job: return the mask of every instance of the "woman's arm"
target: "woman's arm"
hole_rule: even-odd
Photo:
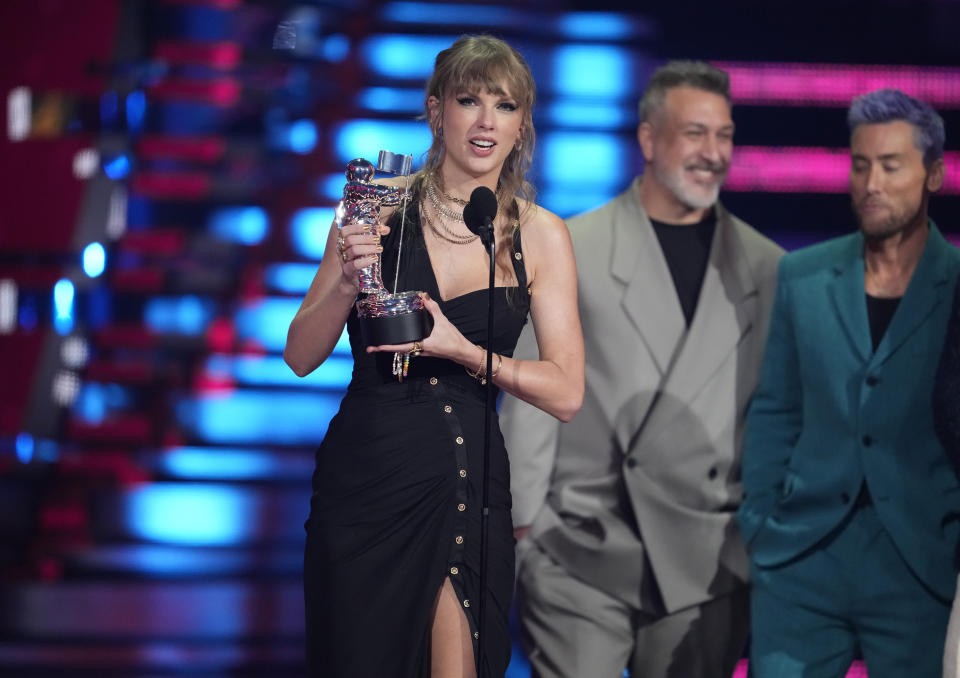
[[[531,281],[531,317],[539,351],[539,361],[504,358],[502,366],[493,382],[502,389],[563,421],[570,421],[581,408],[584,391],[584,346],[578,306],[577,275],[572,243],[565,223],[557,216],[541,208],[534,208],[532,217],[523,230],[524,256]],[[495,371],[498,359],[495,355],[493,366]]]
[[[330,229],[323,257],[308,291],[289,328],[284,353],[284,360],[299,377],[307,376],[329,356],[341,335],[351,308],[358,294],[358,272],[373,262],[380,247],[375,236],[365,235],[360,231],[367,227],[356,224],[345,225],[339,233],[335,222]],[[343,257],[338,246],[338,235],[343,238]],[[389,227],[380,226],[381,235],[389,232]]]

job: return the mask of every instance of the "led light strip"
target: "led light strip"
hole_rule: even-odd
[[[809,147],[762,147],[740,146],[735,149],[729,176],[725,184],[725,189],[733,191],[844,193],[849,192],[849,174],[850,162],[848,149],[836,149]],[[960,194],[960,152],[945,153],[946,179],[940,194]]]
[[[940,109],[960,109],[960,68],[880,65],[720,62],[714,62],[715,66],[729,72],[731,80],[731,93],[735,103],[756,105],[837,106],[847,107],[854,97],[882,88],[899,89]]]

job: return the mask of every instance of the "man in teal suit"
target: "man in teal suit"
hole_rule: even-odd
[[[957,576],[954,554],[960,532],[960,484],[936,435],[931,412],[932,388],[950,309],[951,292],[960,271],[960,252],[948,243],[927,215],[929,198],[944,182],[943,121],[931,107],[898,91],[882,90],[855,99],[848,114],[851,137],[850,192],[860,231],[789,254],[781,262],[761,380],[748,416],[743,461],[744,500],[737,516],[750,553],[753,581],[751,671],[756,678],[842,677],[858,651],[863,655],[871,678],[939,678],[946,625]]]

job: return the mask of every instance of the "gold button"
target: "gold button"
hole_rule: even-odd
[[[463,437],[459,436],[455,439],[458,445],[462,445],[464,441]]]
[[[515,251],[514,256],[516,260],[520,260],[522,259],[522,255],[520,252],[516,252]]]
[[[459,472],[459,474],[461,478],[465,478],[467,474],[466,470],[461,469]]]
[[[431,377],[428,382],[432,385],[437,385],[438,381],[439,380],[435,377]]]
[[[450,574],[455,575],[456,575],[459,573],[459,569],[455,566],[450,568]]]
[[[445,405],[443,409],[444,409],[444,412],[449,414],[450,413],[452,412],[452,407],[449,405]]]
[[[455,542],[458,544],[462,544],[463,542],[463,537],[458,535],[457,537],[456,535]]]
[[[473,637],[474,635],[474,639],[479,639],[479,632],[474,632]]]
[[[470,606],[470,602],[467,598],[463,601],[463,605],[465,608],[469,608]]]
[[[465,511],[466,507],[466,505],[462,503],[460,503],[457,508],[459,509],[457,510],[461,512]]]

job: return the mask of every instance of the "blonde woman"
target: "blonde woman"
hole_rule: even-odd
[[[361,234],[358,224],[331,229],[324,258],[289,332],[284,358],[297,374],[307,375],[329,356],[346,323],[355,361],[352,382],[317,454],[307,538],[304,573],[308,661],[312,676],[470,677],[504,675],[511,654],[507,617],[513,585],[514,564],[507,455],[494,411],[490,465],[487,591],[480,591],[480,517],[485,379],[565,421],[575,416],[583,398],[584,352],[576,299],[576,273],[570,240],[563,221],[529,201],[533,191],[525,179],[535,139],[531,113],[535,86],[524,59],[505,42],[488,36],[463,37],[438,55],[426,93],[426,117],[434,138],[423,169],[414,178],[401,241],[400,212],[381,213],[381,238]],[[399,290],[421,290],[435,326],[423,341],[396,346],[361,347],[355,310],[358,271],[372,263],[382,247],[383,279],[392,282],[399,248]],[[483,246],[462,222],[463,205],[477,186],[486,186],[497,195],[496,328],[490,346],[485,345],[489,259]],[[510,356],[529,313],[540,348],[539,360],[517,361]],[[392,369],[394,353],[411,354],[407,376],[399,382]],[[485,628],[479,628],[476,613],[482,596],[486,606]],[[479,635],[484,634],[484,657],[476,662]],[[493,351],[491,374],[484,371],[486,351]]]

